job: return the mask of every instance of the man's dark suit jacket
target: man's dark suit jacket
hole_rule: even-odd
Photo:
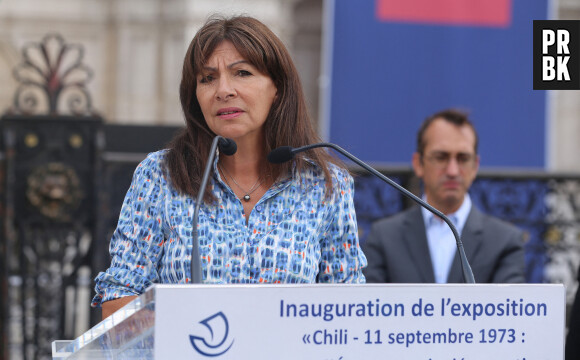
[[[371,283],[435,283],[434,273],[429,251],[425,226],[420,207],[416,206],[389,218],[380,220],[373,224],[371,231],[362,247],[368,261],[368,267],[363,270],[367,281]],[[476,283],[525,283],[525,270],[523,242],[523,232],[514,226],[498,219],[484,214],[472,206],[461,235],[465,253],[473,271]],[[463,278],[459,258],[456,252],[447,281],[449,283],[463,283]]]

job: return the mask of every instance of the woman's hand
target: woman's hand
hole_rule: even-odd
[[[107,301],[103,303],[102,304],[102,320],[103,320],[136,298],[138,296],[128,296],[120,298],[113,300]]]

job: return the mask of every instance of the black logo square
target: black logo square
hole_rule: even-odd
[[[533,20],[533,90],[576,90],[580,89],[580,20]]]

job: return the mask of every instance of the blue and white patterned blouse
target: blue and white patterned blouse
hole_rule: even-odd
[[[215,204],[200,206],[198,226],[204,283],[305,283],[326,282],[365,283],[362,268],[366,266],[366,259],[359,246],[353,197],[354,186],[352,177],[344,170],[332,165],[330,169],[334,180],[332,197],[325,198],[325,180],[321,170],[313,165],[305,172],[274,184],[255,205],[246,224],[242,203],[220,177],[215,159],[214,175],[208,186],[217,199]],[[98,306],[103,302],[125,296],[142,294],[152,283],[190,283],[190,264],[192,233],[192,217],[195,199],[180,193],[170,185],[162,167],[166,151],[151,153],[137,168],[122,207],[118,224],[110,243],[111,266],[96,277],[96,294],[91,305]]]

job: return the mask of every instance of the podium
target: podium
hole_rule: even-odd
[[[548,359],[562,360],[564,356],[565,310],[565,290],[563,285],[549,284],[386,284],[342,285],[326,284],[296,285],[158,285],[153,286],[136,299],[73,341],[53,341],[53,359],[310,359],[323,360],[376,359],[467,360],[510,359],[515,360]]]

